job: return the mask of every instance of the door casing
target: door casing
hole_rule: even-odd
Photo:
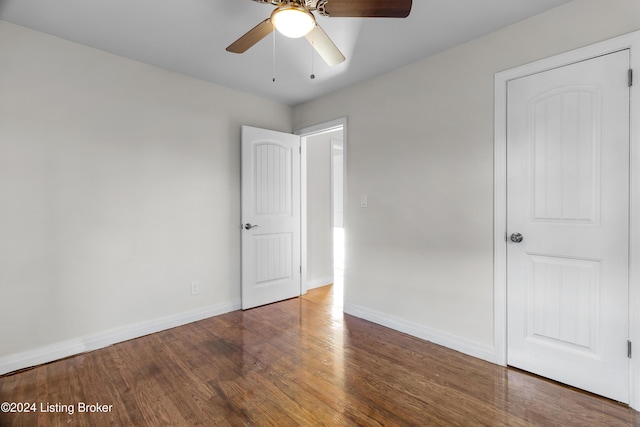
[[[635,72],[634,83],[631,87],[630,113],[630,217],[629,309],[629,340],[640,350],[640,313],[632,308],[640,305],[640,204],[640,98],[636,93],[640,83],[640,30],[629,34],[501,72],[496,74],[494,80],[494,259],[494,355],[496,363],[505,366],[507,362],[507,283],[506,273],[507,263],[506,229],[507,219],[507,135],[506,131],[507,119],[507,83],[511,80],[625,49],[631,49],[631,69]],[[630,364],[630,407],[640,410],[640,362],[635,362],[633,357]]]

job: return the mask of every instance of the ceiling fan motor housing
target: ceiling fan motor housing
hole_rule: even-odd
[[[299,5],[307,9],[312,11],[316,11],[322,15],[328,17],[329,15],[326,11],[326,5],[328,2],[328,0],[252,0],[259,3],[264,3],[271,4],[277,6],[282,6],[288,4]]]

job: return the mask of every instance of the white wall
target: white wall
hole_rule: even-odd
[[[238,308],[240,300],[239,161],[240,126],[244,124],[291,132],[291,108],[286,106],[159,69],[0,21],[0,266],[0,371],[18,367],[21,361],[42,362],[46,357],[87,349],[87,342],[106,344],[111,338],[126,337],[130,328],[149,333],[159,323],[167,325]],[[200,281],[200,296],[190,295],[191,281]]]
[[[493,79],[496,72],[640,29],[640,3],[636,0],[578,0],[366,82],[294,108],[294,129],[344,116],[348,117],[349,156],[347,168],[348,184],[346,297],[344,310],[490,360],[494,358],[493,347]],[[369,195],[369,208],[359,208],[360,195]]]
[[[333,218],[333,226],[339,228],[344,228],[344,157],[343,140],[332,140],[332,198],[333,210],[332,214]]]
[[[342,131],[331,132],[307,137],[307,281],[310,288],[326,285],[333,282],[333,241],[331,187],[332,156],[331,139],[342,139]]]

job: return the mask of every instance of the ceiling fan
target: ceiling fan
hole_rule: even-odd
[[[270,17],[260,23],[226,48],[227,51],[235,53],[243,53],[276,29],[285,36],[292,38],[305,37],[329,66],[339,64],[345,60],[344,56],[325,32],[317,23],[313,11],[328,17],[378,17],[403,18],[409,15],[412,5],[412,0],[252,0],[261,3],[266,3],[276,6]]]

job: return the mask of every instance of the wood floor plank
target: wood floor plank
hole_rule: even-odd
[[[164,425],[187,426],[457,426],[640,426],[640,414],[623,405],[513,369],[497,366],[342,313],[334,304],[333,290],[330,286],[313,290],[303,297],[245,311],[234,312],[111,346],[103,349],[0,377],[0,402],[29,402],[38,404],[37,411],[28,413],[0,413],[0,426],[157,426]],[[78,412],[80,403],[110,405],[112,410],[104,412]]]

